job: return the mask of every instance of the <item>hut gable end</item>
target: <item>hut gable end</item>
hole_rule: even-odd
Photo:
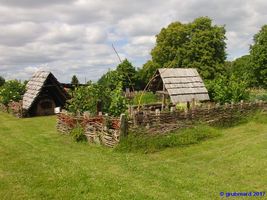
[[[43,115],[41,114],[36,113],[37,105],[34,105],[40,101],[45,100],[45,98],[50,98],[53,104],[53,106],[59,106],[63,107],[65,103],[68,98],[68,95],[64,89],[51,72],[45,71],[37,71],[33,76],[27,84],[26,87],[26,92],[23,97],[23,107],[24,111],[30,115]]]

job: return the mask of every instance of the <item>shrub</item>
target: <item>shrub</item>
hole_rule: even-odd
[[[87,139],[85,135],[84,136],[84,131],[80,124],[77,124],[75,128],[73,129],[72,130],[70,133],[72,137],[76,142],[80,142],[88,140]]]
[[[7,106],[11,101],[13,101],[17,102],[22,99],[22,97],[25,92],[25,84],[24,84],[17,80],[9,80],[11,81],[6,81],[4,85],[0,88],[0,103],[1,103]]]
[[[110,103],[110,91],[107,89],[98,84],[92,84],[88,86],[83,86],[75,88],[72,99],[68,100],[67,108],[70,112],[75,113],[82,113],[86,111],[88,111],[93,114],[97,114],[97,107],[100,102],[102,105],[103,111],[107,111],[109,107]]]
[[[211,81],[206,82],[206,83],[209,93],[211,99],[217,102],[224,103],[238,102],[241,100],[245,100],[249,98],[249,93],[247,89],[247,85],[246,81],[238,79],[236,76],[232,75],[230,76],[220,76],[215,79]]]

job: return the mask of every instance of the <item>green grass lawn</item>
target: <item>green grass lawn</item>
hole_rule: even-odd
[[[220,199],[220,192],[267,191],[267,120],[256,120],[230,128],[221,130],[221,136],[209,139],[197,144],[184,147],[167,148],[155,153],[146,154],[140,153],[121,153],[108,148],[91,145],[84,143],[76,143],[68,136],[58,134],[55,129],[55,117],[42,117],[26,119],[17,119],[7,114],[0,113],[0,199],[111,199],[183,199],[187,200],[194,199]],[[229,199],[242,199],[234,197]]]

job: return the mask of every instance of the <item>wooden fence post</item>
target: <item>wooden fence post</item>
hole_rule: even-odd
[[[128,132],[127,127],[128,127],[127,118],[125,114],[121,114],[120,119],[120,137],[123,138],[127,136]]]

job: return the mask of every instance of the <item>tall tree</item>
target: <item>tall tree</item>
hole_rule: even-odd
[[[79,83],[79,81],[76,75],[73,75],[72,77],[71,84],[74,85],[78,85]]]
[[[135,87],[136,75],[136,71],[132,64],[126,58],[122,63],[117,66],[116,70],[121,78],[123,90],[125,90],[127,88],[133,89]]]
[[[254,43],[250,48],[251,61],[253,69],[253,73],[256,79],[256,81],[255,86],[259,86],[267,88],[267,25],[264,25],[261,29],[254,37]]]
[[[201,17],[196,19],[192,22],[187,24],[183,24],[179,22],[175,22],[170,24],[167,28],[163,28],[157,36],[156,42],[156,46],[152,49],[151,53],[152,57],[152,61],[156,63],[161,67],[178,67],[185,68],[190,67],[197,68],[201,75],[206,79],[212,79],[217,75],[215,74],[220,74],[223,70],[224,63],[226,58],[225,47],[226,49],[225,36],[225,28],[222,26],[212,25],[212,20],[207,17]]]
[[[1,75],[0,77],[0,87],[4,85],[5,84],[5,80]]]

